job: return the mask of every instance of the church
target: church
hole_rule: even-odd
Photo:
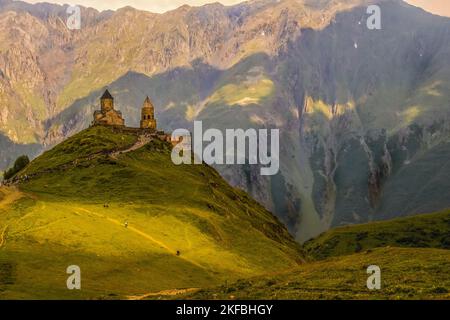
[[[94,111],[94,120],[92,124],[95,125],[113,126],[120,127],[125,127],[125,121],[120,111],[114,109],[114,98],[107,89],[100,99],[100,110]],[[141,114],[140,129],[147,131],[156,132],[157,130],[157,124],[154,113],[155,113],[155,109],[149,97],[147,96],[144,102],[143,106],[141,110]]]

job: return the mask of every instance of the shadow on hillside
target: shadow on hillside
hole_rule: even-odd
[[[19,156],[23,155],[27,155],[30,159],[36,157],[42,150],[42,145],[38,144],[18,144],[14,142],[8,137],[1,133],[0,134],[0,171],[8,168]]]

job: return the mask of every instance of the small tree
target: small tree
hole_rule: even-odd
[[[29,156],[23,155],[19,157],[18,157],[15,162],[13,167],[5,171],[4,175],[4,179],[7,180],[11,178],[28,165],[30,161],[28,157]]]
[[[8,180],[9,179],[14,175],[13,170],[13,168],[9,168],[11,169],[6,170],[3,175],[4,179],[4,180]]]
[[[16,160],[14,164],[14,169],[18,172],[25,168],[30,162],[30,161],[28,157],[29,156],[23,155],[16,159]]]

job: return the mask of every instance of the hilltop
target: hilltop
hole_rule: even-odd
[[[305,261],[300,247],[276,218],[242,191],[229,186],[214,169],[206,165],[193,166],[174,166],[170,159],[171,144],[157,139],[143,145],[139,137],[112,127],[95,126],[82,131],[33,160],[17,177],[22,181],[18,185],[0,188],[0,227],[1,235],[0,250],[0,298],[94,298],[125,298],[164,290],[185,289],[218,285],[225,282],[291,268]],[[66,268],[70,265],[80,265],[82,272],[82,291],[69,291],[66,287]]]

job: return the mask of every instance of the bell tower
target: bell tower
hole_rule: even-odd
[[[106,90],[102,96],[101,99],[101,110],[102,112],[106,112],[110,111],[114,109],[114,99],[108,90]]]
[[[149,129],[156,130],[157,126],[157,125],[154,114],[154,107],[151,101],[147,95],[142,108],[141,115],[140,127],[143,129]]]

